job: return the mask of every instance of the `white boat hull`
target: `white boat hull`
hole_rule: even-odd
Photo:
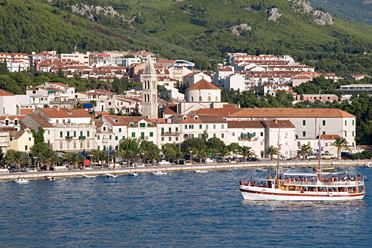
[[[256,201],[261,200],[268,200],[291,201],[341,201],[360,200],[364,198],[365,193],[363,192],[358,193],[338,192],[305,192],[301,193],[300,191],[287,191],[279,189],[275,189],[259,187],[241,185],[240,190],[244,199]]]

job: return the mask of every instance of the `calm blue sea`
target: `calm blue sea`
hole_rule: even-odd
[[[363,201],[336,203],[313,203],[267,202],[257,203],[243,202],[238,186],[239,180],[252,176],[256,170],[236,170],[203,174],[189,173],[173,173],[167,176],[141,175],[134,177],[123,176],[111,179],[102,177],[91,179],[80,178],[52,181],[34,181],[27,185],[19,185],[12,182],[0,184],[0,247],[164,247],[371,247],[372,241],[372,179],[372,169],[358,168],[367,178],[367,195]]]

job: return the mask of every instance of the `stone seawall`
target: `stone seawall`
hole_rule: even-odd
[[[115,169],[99,169],[95,170],[91,169],[77,170],[55,171],[26,172],[14,173],[0,174],[0,181],[6,181],[18,179],[20,178],[33,180],[42,179],[46,179],[49,177],[59,178],[74,177],[80,177],[84,175],[90,175],[103,176],[106,174],[125,174],[137,172],[138,173],[150,173],[159,171],[166,172],[180,172],[185,171],[206,170],[210,171],[221,170],[244,169],[259,167],[272,167],[276,165],[276,161],[255,161],[257,162],[233,163],[224,163],[202,164],[182,165],[152,166],[131,168],[125,167],[119,167]],[[322,166],[360,166],[372,164],[372,160],[360,160],[356,161],[346,160],[327,160],[322,162]],[[317,165],[317,161],[314,160],[310,161],[301,161],[298,160],[294,161],[281,161],[281,166],[286,167],[305,167],[309,166],[313,167]]]

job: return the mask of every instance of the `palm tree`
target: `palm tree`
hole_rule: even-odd
[[[340,159],[341,159],[341,153],[342,149],[345,149],[350,150],[349,146],[348,148],[348,143],[346,139],[342,137],[337,137],[339,138],[336,138],[334,143],[332,145],[336,147],[337,149],[337,158]]]
[[[22,164],[26,163],[27,159],[27,154],[24,152],[17,151],[13,150],[10,150],[6,153],[5,160],[8,164],[15,164],[18,172],[20,169]]]
[[[309,154],[310,154],[312,150],[309,144],[304,144],[300,146],[297,152],[299,156],[302,156],[304,160]]]
[[[241,154],[243,157],[245,161],[249,158],[255,155],[253,151],[252,152],[252,148],[247,146],[243,146],[242,148],[241,146]]]
[[[267,147],[265,152],[267,156],[268,155],[270,158],[270,160],[273,160],[273,156],[276,155],[278,155],[278,150],[277,148],[273,146],[268,146],[270,147]]]
[[[127,138],[126,139],[122,139],[119,144],[118,153],[118,155],[127,160],[127,164],[129,167],[131,160],[137,158],[141,151],[140,147],[140,143],[137,139],[133,139]]]
[[[162,146],[162,152],[165,157],[165,159],[169,161],[170,160],[179,160],[182,156],[180,150],[175,144],[167,143]]]
[[[93,161],[97,162],[98,164],[100,161],[101,165],[101,168],[103,168],[103,164],[106,156],[105,157],[105,152],[101,150],[92,150],[90,153],[91,156]]]
[[[238,155],[242,155],[242,147],[237,143],[231,143],[231,144],[227,146],[230,151],[236,156]]]
[[[64,160],[66,160],[70,165],[70,163],[73,164],[75,170],[78,166],[79,162],[81,162],[83,158],[81,154],[73,152],[69,152],[64,154]]]
[[[222,158],[222,161],[225,162],[226,155],[227,156],[232,153],[231,152],[228,148],[229,147],[224,146],[226,147],[221,148],[219,153]]]
[[[142,141],[140,145],[140,152],[144,154],[145,158],[151,160],[152,164],[154,165],[156,160],[159,158],[160,153],[160,149],[152,142],[146,141]]]

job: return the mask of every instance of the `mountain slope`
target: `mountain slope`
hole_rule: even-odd
[[[78,27],[80,31],[75,36],[80,37],[85,33],[89,38],[87,43],[91,49],[105,49],[112,44],[110,49],[123,48],[143,49],[152,50],[170,58],[185,58],[193,61],[205,68],[222,61],[223,56],[228,52],[241,51],[252,53],[265,53],[288,54],[299,60],[315,66],[321,70],[340,73],[357,72],[372,73],[372,27],[357,24],[337,19],[333,20],[333,25],[320,26],[314,23],[313,12],[305,13],[293,9],[293,1],[285,0],[202,0],[109,0],[53,0],[51,6],[47,8],[40,2],[36,4],[36,0],[22,1],[35,7],[31,12],[48,11],[49,15],[64,21],[65,25],[75,34]],[[281,15],[277,21],[268,21],[268,14],[275,6]],[[107,39],[94,39],[93,35],[103,35],[92,33],[97,25],[105,32]],[[40,43],[30,43],[26,49],[18,41],[18,50],[28,50],[33,46],[38,48]],[[231,30],[244,23],[246,29],[234,34]],[[77,27],[71,24],[71,18],[84,24]],[[21,13],[16,13],[12,18],[21,20],[25,18]],[[6,47],[11,47],[11,42],[4,40]],[[69,41],[67,37],[63,40],[66,44],[75,43]],[[6,0],[10,3],[19,3],[19,0]],[[57,40],[56,44],[61,47],[64,43]],[[31,35],[37,41],[40,35]],[[64,31],[66,35],[70,35],[70,31]],[[86,48],[79,43],[78,48]],[[47,23],[43,29],[48,30]],[[48,45],[55,46],[54,42]]]
[[[313,0],[309,0],[314,6],[318,6],[326,9],[331,12],[331,13],[340,17],[361,22],[364,22],[368,24],[372,24],[372,1],[368,0]]]
[[[72,51],[75,47],[83,50],[108,49],[117,49],[123,46],[126,42],[125,37],[116,36],[108,29],[98,24],[89,22],[83,18],[72,15],[61,11],[46,4],[35,1],[9,0],[0,0],[0,51],[26,52],[30,52],[34,50],[47,50]]]

